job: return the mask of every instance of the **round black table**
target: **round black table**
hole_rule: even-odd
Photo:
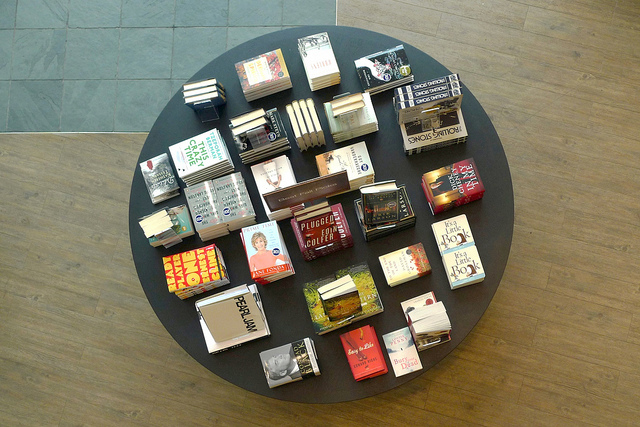
[[[169,249],[150,247],[139,226],[137,219],[163,206],[175,206],[186,202],[183,194],[155,206],[151,203],[139,167],[135,171],[130,194],[129,219],[130,243],[138,276],[151,306],[172,337],[196,360],[217,375],[244,389],[283,400],[314,403],[340,402],[372,396],[407,382],[434,366],[459,344],[476,324],[488,306],[499,284],[509,255],[514,223],[513,192],[509,167],[499,138],[489,118],[469,89],[463,86],[462,109],[469,135],[466,143],[410,156],[404,154],[399,127],[394,117],[391,90],[372,96],[380,128],[378,132],[335,145],[331,138],[322,105],[340,93],[362,91],[354,66],[354,59],[403,43],[396,39],[362,29],[334,26],[314,26],[289,29],[262,36],[231,49],[202,68],[191,80],[215,77],[226,86],[228,100],[219,120],[203,124],[189,107],[185,106],[180,92],[176,93],[158,117],[140,153],[139,163],[169,150],[168,146],[215,127],[220,130],[228,145],[236,168],[245,178],[259,223],[267,221],[249,166],[242,164],[235,150],[228,126],[229,118],[256,108],[279,108],[293,147],[286,153],[292,161],[298,182],[319,176],[314,157],[321,152],[365,140],[371,156],[377,181],[393,179],[406,187],[417,217],[416,227],[367,243],[358,226],[352,202],[360,193],[353,192],[329,198],[330,203],[342,203],[354,238],[354,247],[308,262],[303,260],[288,220],[279,223],[296,270],[295,275],[264,286],[258,285],[272,332],[271,336],[244,344],[238,348],[211,355],[207,351],[194,306],[197,297],[181,300],[167,291],[161,257],[207,245],[196,235]],[[407,326],[399,302],[432,290],[444,303],[452,322],[452,341],[420,353],[424,370],[396,378],[391,369],[388,374],[360,382],[354,381],[339,339],[340,334],[361,325],[372,324],[382,344],[382,334]],[[368,262],[384,305],[383,313],[321,336],[315,336],[302,292],[303,284],[313,279],[328,276],[335,270],[364,260]],[[430,226],[432,222],[463,213],[467,215],[486,273],[485,282],[451,291]],[[486,189],[484,199],[435,216],[431,214],[420,185],[421,174],[469,157],[474,158]],[[258,352],[309,336],[316,343],[322,375],[269,390],[261,367]],[[244,98],[233,64],[280,47],[291,75],[293,88],[249,103]],[[329,34],[341,72],[342,84],[314,92],[310,91],[297,48],[297,38],[324,31]],[[431,275],[391,288],[386,283],[377,256],[422,241],[433,270]],[[292,101],[313,96],[328,145],[300,152],[295,143],[284,106]],[[221,249],[227,264],[232,285],[252,283],[240,237],[237,231],[214,241]],[[448,70],[428,55],[404,43],[417,82],[449,74]]]

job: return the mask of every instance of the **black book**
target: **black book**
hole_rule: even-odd
[[[363,88],[367,92],[375,93],[412,82],[414,78],[408,58],[403,45],[398,46],[368,55],[354,61],[357,73]]]
[[[395,181],[387,181],[383,182],[371,184],[360,187],[363,211],[363,220],[366,225],[373,225],[399,221],[399,200],[399,196],[400,190],[396,185]]]

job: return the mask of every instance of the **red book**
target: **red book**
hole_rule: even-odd
[[[355,380],[359,381],[387,373],[388,371],[382,348],[381,348],[373,326],[367,325],[340,335],[340,338],[349,364]]]
[[[423,174],[422,179],[422,187],[430,207],[433,215],[473,201],[482,198],[485,190],[473,158],[470,158]]]
[[[299,220],[295,217],[291,219],[291,225],[302,254],[305,260],[310,261],[318,257],[330,254],[339,250],[351,247],[353,246],[353,241],[344,212],[340,203],[339,203],[326,208],[319,214],[303,220]]]

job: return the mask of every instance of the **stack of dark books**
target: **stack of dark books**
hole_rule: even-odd
[[[341,81],[340,73],[327,31],[298,39],[298,48],[309,84],[312,91],[319,90],[330,86],[339,84]]]
[[[219,119],[220,116],[218,108],[226,103],[226,95],[223,85],[214,78],[194,82],[184,83],[182,91],[185,104],[194,110],[203,123]]]
[[[291,147],[277,107],[266,111],[261,108],[235,117],[230,120],[230,127],[239,156],[244,164],[249,164],[287,150]]]
[[[179,195],[179,185],[175,176],[168,157],[167,153],[163,153],[155,157],[139,164],[149,195],[153,204],[155,204],[173,197]]]
[[[310,98],[303,100],[296,100],[291,103],[286,105],[286,108],[298,147],[302,151],[306,151],[308,148],[322,146],[326,144],[323,130],[322,130],[318,115],[316,111],[314,101]]]
[[[291,79],[281,49],[277,49],[237,63],[236,62],[235,66],[245,98],[249,102],[274,93],[291,88],[292,86]]]
[[[301,252],[305,260],[309,261],[353,246],[353,239],[341,204],[330,205],[326,202],[321,203],[299,211],[295,213],[294,218],[291,219],[291,225],[293,229]]]
[[[414,81],[414,77],[412,73],[410,64],[403,45],[398,46],[362,57],[354,61],[357,73],[364,91],[373,95],[383,91],[405,85]]]
[[[359,224],[366,241],[371,241],[416,225],[416,218],[404,185],[396,186],[394,181],[383,182],[361,187],[361,198],[354,200],[355,209]]]
[[[276,221],[271,221],[264,223],[256,224],[242,229],[240,233],[250,270],[252,279],[257,283],[264,285],[295,274],[295,271],[280,229]]]
[[[228,151],[227,146],[218,129],[213,129],[168,147],[177,172],[179,177],[189,186],[233,172],[234,166]]]
[[[255,223],[255,211],[248,193],[245,182],[240,172],[207,181],[185,188],[185,193],[195,227],[202,241],[210,240],[225,235],[230,232]]]
[[[462,96],[461,83],[457,73],[397,88],[394,92],[393,104],[401,131],[405,153],[411,155],[441,147],[465,142],[468,135],[461,109]]]
[[[378,122],[372,102],[369,93],[357,93],[340,96],[329,102],[324,103],[325,113],[329,124],[329,128],[335,143],[341,142],[364,135],[378,131]]]

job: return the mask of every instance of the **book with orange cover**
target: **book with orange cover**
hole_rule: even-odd
[[[387,373],[388,369],[383,352],[374,328],[370,324],[343,334],[340,337],[351,370],[356,381],[372,378]]]

